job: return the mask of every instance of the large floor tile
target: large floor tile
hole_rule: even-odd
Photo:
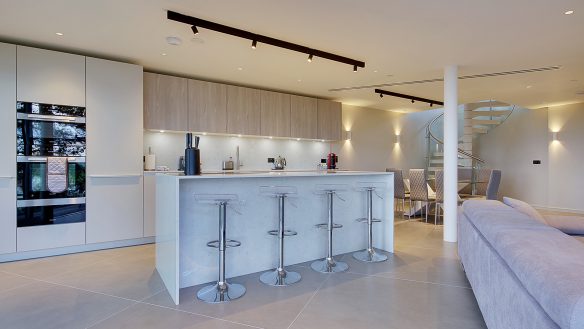
[[[84,328],[111,315],[124,309],[132,304],[130,301],[56,285],[40,282],[36,282],[25,286],[0,293],[0,328],[21,329],[53,329]]]
[[[178,308],[190,312],[216,317],[265,328],[287,328],[321,284],[327,279],[328,275],[314,272],[309,268],[294,266],[290,266],[288,270],[299,272],[302,276],[302,280],[297,284],[287,287],[275,287],[267,286],[259,281],[260,273],[242,276],[231,281],[245,285],[247,293],[240,299],[224,304],[207,304],[196,299],[196,292],[205,285],[187,288],[180,290],[180,298],[181,302]],[[176,308],[166,291],[144,301],[146,302]]]
[[[70,272],[60,275],[47,278],[47,281],[87,290],[111,295],[136,300],[141,300],[157,293],[164,289],[163,283],[155,268],[155,261],[153,256],[149,254],[143,254],[130,257],[120,257],[108,260],[89,266],[77,271]]]
[[[133,328],[148,329],[234,329],[251,328],[248,326],[244,326],[229,322],[187,313],[176,310],[149,305],[139,303],[91,327],[91,329],[129,329]]]
[[[452,287],[345,273],[345,274],[330,277],[293,324],[291,328],[295,329],[306,328],[333,328],[337,329],[350,328],[393,328],[397,329],[410,328],[463,329],[486,328],[471,290],[462,288]]]
[[[17,288],[25,285],[34,282],[32,279],[28,279],[21,276],[0,271],[0,293],[1,293],[8,290]]]
[[[79,253],[60,256],[48,257],[28,260],[5,263],[0,264],[0,271],[4,271],[38,279],[45,279],[49,277],[65,273],[82,269],[91,265],[107,260],[107,258],[98,254],[91,252],[87,253]]]

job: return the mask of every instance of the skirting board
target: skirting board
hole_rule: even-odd
[[[30,259],[54,256],[76,253],[100,250],[124,247],[134,246],[153,243],[155,242],[155,237],[146,237],[144,238],[116,241],[83,245],[51,249],[30,251],[26,252],[20,252],[0,255],[0,263],[7,262]]]

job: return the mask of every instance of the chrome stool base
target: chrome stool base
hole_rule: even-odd
[[[365,250],[364,250],[353,253],[353,257],[357,260],[364,262],[371,262],[369,263],[382,262],[388,260],[388,256],[376,252],[375,249],[367,249]]]
[[[263,273],[260,277],[260,281],[266,285],[275,286],[288,286],[296,283],[301,280],[301,276],[299,273],[285,270],[280,271],[276,269],[276,270],[268,272]]]
[[[347,263],[343,262],[338,262],[331,258],[332,259],[325,258],[325,259],[313,262],[310,267],[315,271],[323,273],[338,273],[347,271],[349,267]]]
[[[207,303],[211,303],[215,304],[228,302],[242,297],[245,293],[246,289],[243,285],[239,284],[231,284],[225,283],[224,285],[220,285],[217,283],[212,285],[207,286],[201,289],[197,293],[197,298],[202,301]]]

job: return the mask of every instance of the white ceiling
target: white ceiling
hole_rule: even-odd
[[[495,99],[531,108],[555,104],[584,102],[584,78],[584,1],[578,0],[424,0],[361,0],[293,0],[287,1],[265,0],[203,0],[181,1],[147,0],[0,0],[0,40],[92,55],[137,63],[149,70],[185,76],[329,98],[355,105],[405,111],[425,109],[427,105],[389,97],[380,98],[370,89],[334,92],[328,89],[426,79],[441,78],[444,65],[458,64],[462,75],[486,73],[561,65],[562,70],[460,81],[460,103]],[[260,44],[256,50],[251,50],[249,41],[203,29],[195,38],[188,25],[166,20],[166,10],[171,10],[364,61],[367,67],[354,73],[351,66],[317,58],[309,65],[304,54]],[[384,88],[388,90],[442,100],[442,82]],[[178,36],[184,41],[179,47],[166,44],[166,36]],[[565,10],[575,10],[573,15],[564,15]]]

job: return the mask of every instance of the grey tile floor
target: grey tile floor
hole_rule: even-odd
[[[385,263],[365,264],[354,260],[349,254],[339,256],[349,263],[351,269],[346,273],[327,275],[313,272],[305,263],[292,268],[302,274],[302,281],[294,286],[283,288],[267,287],[258,282],[259,273],[233,278],[233,282],[243,283],[248,289],[244,298],[228,304],[210,305],[196,300],[197,286],[181,290],[181,304],[177,306],[172,303],[154,267],[154,245],[148,245],[0,264],[0,328],[20,329],[47,328],[245,328],[336,328],[436,328],[461,329],[486,328],[469,284],[458,262],[455,244],[442,242],[442,227],[415,221],[398,221],[395,226],[395,252]]]

